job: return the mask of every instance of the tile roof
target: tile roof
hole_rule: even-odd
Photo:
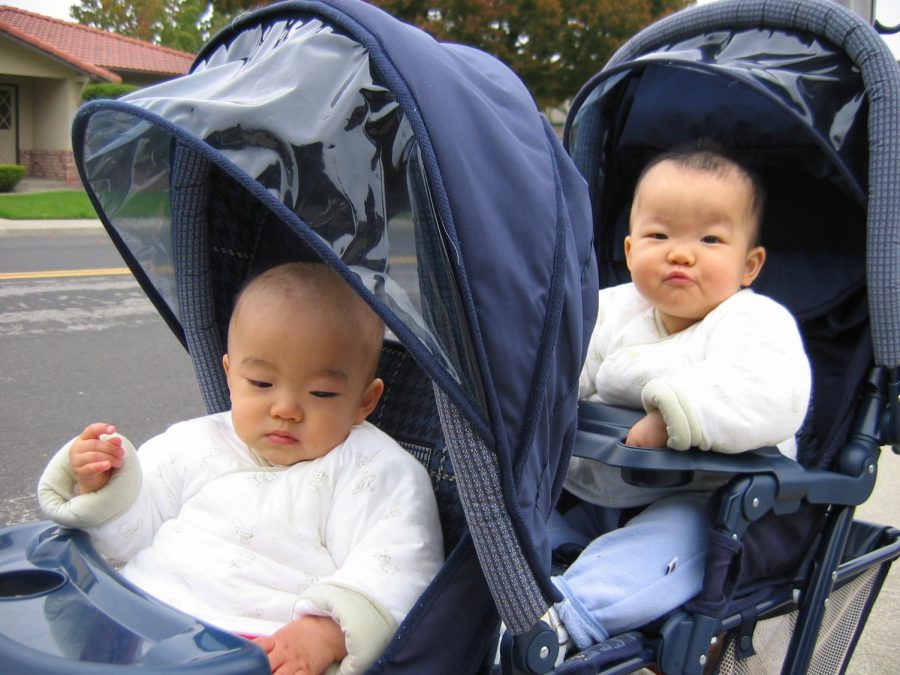
[[[0,5],[0,33],[46,53],[96,78],[117,82],[123,80],[116,72],[148,73],[172,76],[185,74],[194,60],[194,55],[128,37],[49,17],[12,7]]]

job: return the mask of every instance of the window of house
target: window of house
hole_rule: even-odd
[[[0,130],[7,130],[12,127],[13,117],[13,105],[12,92],[5,89],[0,89]]]

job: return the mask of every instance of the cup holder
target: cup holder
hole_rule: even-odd
[[[40,569],[26,569],[9,571],[0,573],[0,601],[22,599],[41,595],[49,593],[65,584],[67,580],[65,575],[56,571]]]

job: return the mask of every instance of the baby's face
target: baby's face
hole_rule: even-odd
[[[748,183],[732,173],[721,176],[708,172],[684,168],[665,160],[651,169],[645,176],[635,197],[631,218],[631,232],[625,242],[626,260],[637,290],[655,307],[669,334],[680,331],[702,319],[722,302],[755,279],[766,256],[761,248],[752,246],[754,227],[750,189]]]
[[[369,358],[361,348],[348,321],[334,312],[309,311],[302,314],[285,302],[271,301],[241,308],[230,328],[229,351],[224,360],[231,397],[233,422],[238,436],[264,458],[277,465],[289,465],[323,456],[346,439],[352,426],[360,423],[368,416],[380,396],[381,381],[372,379]]]

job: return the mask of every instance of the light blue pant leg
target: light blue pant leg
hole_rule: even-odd
[[[584,648],[618,633],[640,627],[687,602],[701,590],[707,544],[705,507],[710,493],[680,493],[653,503],[622,527],[596,538],[564,574],[552,580],[566,598],[555,606],[569,634],[577,647]]]

